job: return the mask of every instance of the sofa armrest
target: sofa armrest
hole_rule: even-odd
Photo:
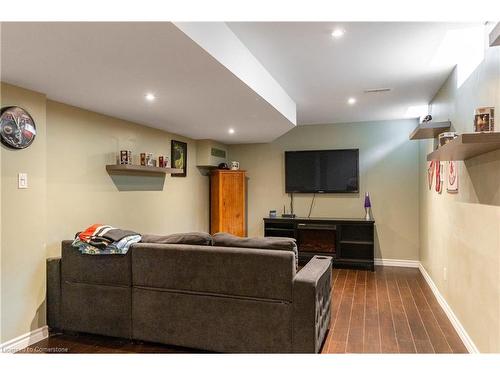
[[[56,329],[61,328],[61,257],[54,257],[46,259],[46,298],[47,320],[47,325],[52,329]]]
[[[324,256],[314,256],[296,275],[293,282],[293,329],[292,336],[293,352],[300,353],[318,353],[330,325],[331,311],[330,304],[331,300],[332,258]]]

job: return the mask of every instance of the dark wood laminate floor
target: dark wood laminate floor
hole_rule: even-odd
[[[352,270],[333,270],[332,311],[331,326],[322,348],[322,353],[466,353],[467,351],[418,269],[391,267],[377,267],[375,272]],[[191,349],[84,334],[51,334],[48,338],[29,347],[22,352],[61,353],[201,353]]]
[[[393,267],[377,267],[375,272],[348,270],[333,270],[332,319],[329,332],[322,349],[322,353],[468,353],[465,347],[418,269]]]

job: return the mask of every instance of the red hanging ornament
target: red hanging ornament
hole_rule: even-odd
[[[429,190],[431,190],[434,176],[434,167],[435,169],[434,163],[436,162],[430,160],[427,171],[428,177],[428,182]]]

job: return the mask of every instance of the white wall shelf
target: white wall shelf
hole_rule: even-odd
[[[451,121],[445,121],[443,122],[434,122],[422,123],[410,134],[409,138],[410,140],[429,139],[436,138],[440,133],[449,131],[451,127]]]
[[[140,165],[118,164],[114,164],[110,165],[106,165],[106,170],[110,173],[117,173],[124,174],[135,173],[158,174],[172,174],[183,173],[183,169],[168,168],[156,167],[144,166]]]
[[[493,132],[491,133],[468,133],[462,134],[447,143],[426,156],[428,161],[434,160],[449,161],[466,160],[473,157],[489,152],[500,149],[500,132]]]

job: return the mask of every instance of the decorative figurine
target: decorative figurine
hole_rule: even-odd
[[[370,210],[371,208],[371,204],[370,197],[368,192],[366,192],[364,205],[365,211],[365,220],[371,220]]]
[[[475,110],[474,121],[474,132],[495,132],[494,119],[494,107],[482,107]]]
[[[422,123],[426,123],[431,121],[432,120],[432,116],[429,114],[427,115],[423,118]]]

